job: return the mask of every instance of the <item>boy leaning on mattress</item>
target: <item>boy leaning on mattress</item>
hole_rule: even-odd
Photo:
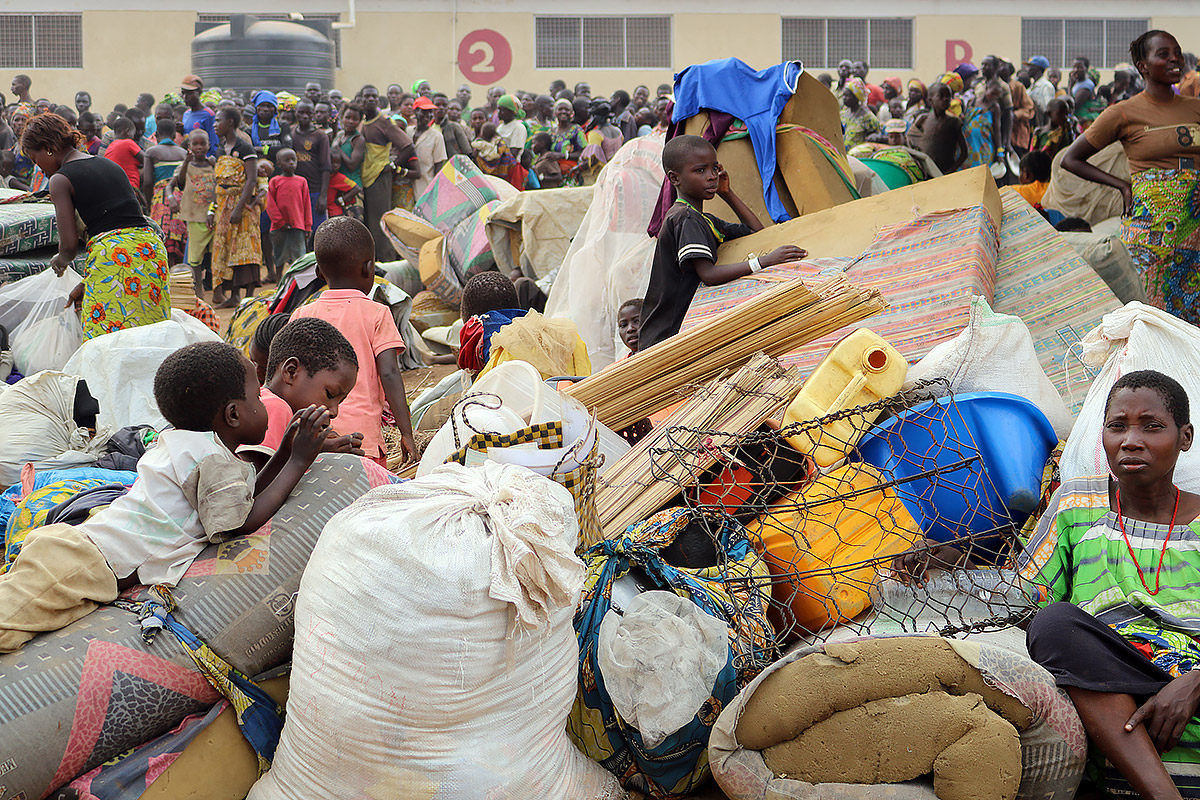
[[[321,449],[331,419],[324,406],[309,406],[295,414],[279,449],[256,477],[254,468],[234,455],[239,446],[261,444],[268,425],[255,368],[238,350],[221,342],[203,342],[182,348],[166,358],[155,374],[154,393],[161,413],[172,426],[138,462],[138,477],[130,491],[79,525],[54,524],[32,530],[8,573],[0,576],[0,653],[17,651],[38,633],[59,630],[118,597],[119,590],[138,584],[176,584],[206,545],[256,531],[277,512]]]

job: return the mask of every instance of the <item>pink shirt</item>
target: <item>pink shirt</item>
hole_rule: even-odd
[[[260,397],[266,408],[268,420],[268,428],[262,445],[278,450],[288,426],[294,414],[288,403],[264,386],[260,390]]]
[[[357,382],[345,400],[340,404],[335,426],[338,433],[347,434],[357,431],[363,435],[363,450],[368,457],[375,458],[387,455],[382,433],[382,416],[385,398],[375,359],[382,352],[393,349],[403,352],[404,343],[389,309],[356,289],[328,289],[312,303],[300,307],[292,314],[292,318],[313,317],[325,320],[335,326],[352,345],[359,363]]]

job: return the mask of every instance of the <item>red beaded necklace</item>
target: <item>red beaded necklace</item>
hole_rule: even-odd
[[[1177,515],[1181,490],[1176,486],[1176,495],[1172,519],[1162,549],[1156,573],[1156,585],[1154,590],[1150,590],[1144,578],[1143,572],[1138,562],[1129,538],[1126,532],[1121,511],[1119,487],[1116,491],[1116,501],[1119,526],[1140,580],[1147,592],[1153,596],[1159,594],[1161,570],[1166,550],[1172,535]]]

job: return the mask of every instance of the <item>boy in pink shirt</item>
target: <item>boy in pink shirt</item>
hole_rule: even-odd
[[[331,323],[352,345],[358,360],[357,381],[345,400],[340,403],[337,429],[343,432],[360,432],[363,437],[362,449],[368,457],[386,466],[386,448],[382,433],[382,414],[385,399],[401,431],[401,442],[406,462],[417,461],[418,455],[414,441],[405,390],[398,358],[405,348],[389,308],[366,297],[374,283],[374,241],[365,225],[349,216],[341,216],[327,220],[316,232],[314,246],[318,270],[330,287],[313,302],[300,307],[292,315],[292,321],[313,316]]]

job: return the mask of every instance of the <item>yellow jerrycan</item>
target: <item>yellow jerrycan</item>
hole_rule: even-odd
[[[767,514],[746,524],[750,542],[764,556],[772,576],[772,621],[788,640],[809,632],[816,633],[852,619],[871,606],[869,592],[878,569],[889,569],[891,558],[923,540],[922,531],[881,472],[868,464],[854,463],[834,469],[804,488],[773,503]]]
[[[906,359],[882,337],[863,327],[851,333],[838,342],[818,365],[787,409],[784,418],[784,426],[806,422],[849,408],[872,403],[895,394],[905,382],[908,366]],[[870,415],[851,415],[787,437],[788,443],[797,450],[813,458],[820,467],[828,467],[839,461],[854,447],[879,415],[875,413]]]

